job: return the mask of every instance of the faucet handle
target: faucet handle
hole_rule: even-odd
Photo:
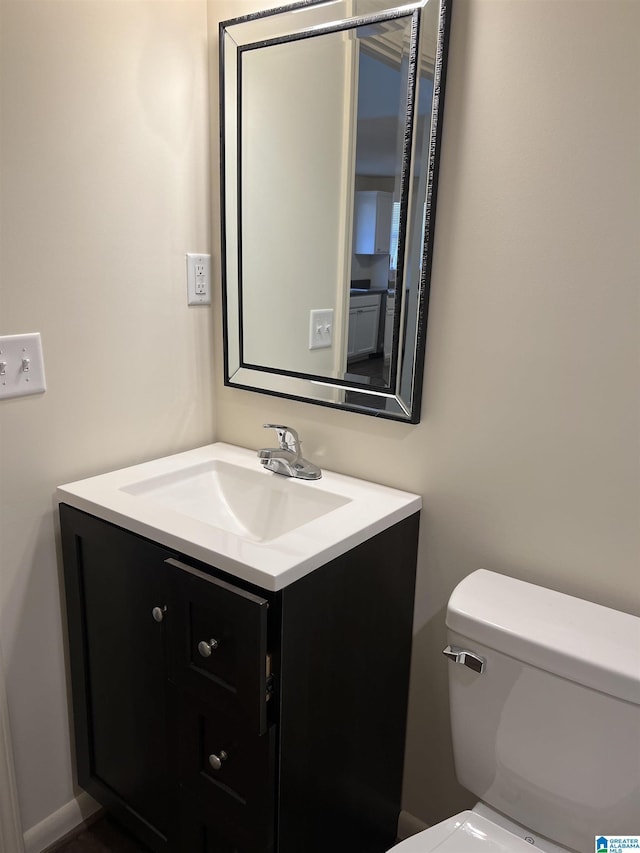
[[[263,424],[263,428],[268,429],[275,429],[276,431],[281,449],[291,450],[296,453],[299,453],[300,447],[300,443],[298,434],[296,430],[285,425],[271,424]]]

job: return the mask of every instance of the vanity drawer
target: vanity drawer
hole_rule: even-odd
[[[167,621],[170,633],[169,676],[171,681],[211,705],[220,708],[241,721],[249,732],[262,735],[267,729],[267,600],[176,560],[170,558],[166,563],[170,582],[172,611]]]
[[[235,718],[189,695],[172,691],[179,739],[175,745],[177,769],[181,800],[189,804],[195,815],[195,821],[181,822],[200,825],[199,839],[210,838],[212,851],[237,850],[241,853],[270,849],[273,843],[274,827],[275,757],[275,726],[271,726],[264,735],[247,735]],[[210,849],[202,842],[204,850]]]
[[[215,817],[200,809],[186,794],[182,799],[180,811],[180,834],[176,841],[176,853],[273,853],[274,849],[273,843],[264,844],[253,842],[245,843],[234,837],[229,837],[219,825]]]

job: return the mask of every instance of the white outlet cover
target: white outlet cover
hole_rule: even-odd
[[[0,336],[0,399],[4,399],[43,393],[46,389],[46,385],[40,333],[25,334],[6,336]]]
[[[187,253],[186,257],[187,263],[187,273],[188,305],[211,305],[211,255],[205,254]],[[202,267],[204,275],[204,287],[196,288],[196,267]]]
[[[324,348],[331,348],[333,341],[333,317],[334,313],[333,309],[313,309],[310,311],[309,328],[309,350]]]

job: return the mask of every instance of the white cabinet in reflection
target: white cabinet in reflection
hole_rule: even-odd
[[[386,303],[384,329],[383,348],[385,361],[390,361],[392,353],[394,316],[395,306],[395,294],[390,293],[387,297]]]
[[[393,194],[389,192],[377,191],[356,191],[355,196],[354,221],[354,236],[353,249],[354,253],[367,255],[378,254],[389,254],[390,245],[393,203]]]
[[[352,296],[350,302],[347,359],[353,359],[375,353],[378,348],[378,340],[380,324],[380,307],[381,297],[379,293],[374,295]]]

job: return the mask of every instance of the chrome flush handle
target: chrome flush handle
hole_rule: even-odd
[[[469,668],[478,673],[483,673],[486,665],[486,659],[478,655],[471,651],[455,646],[448,645],[443,651],[444,655],[455,663],[461,664]]]

